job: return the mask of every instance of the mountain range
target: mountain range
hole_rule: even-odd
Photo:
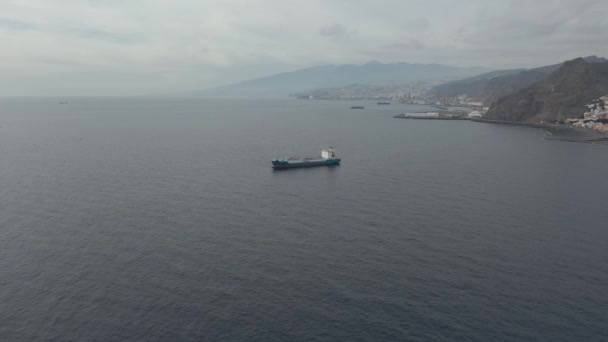
[[[530,69],[512,69],[492,71],[477,67],[465,68],[436,64],[383,63],[371,62],[361,65],[328,65],[303,69],[250,80],[206,91],[204,95],[223,96],[240,96],[284,97],[292,93],[308,91],[320,88],[341,87],[357,84],[377,84],[394,85],[420,81],[431,81],[450,80],[429,90],[429,94],[441,98],[451,98],[465,94],[473,100],[482,102],[490,107],[484,118],[494,120],[535,122],[544,121],[562,121],[567,118],[578,117],[584,112],[584,105],[601,96],[608,94],[608,59],[595,56],[589,56],[561,63]]]
[[[449,82],[436,86],[429,91],[429,94],[433,95],[439,98],[451,98],[461,95],[466,95],[475,101],[481,102],[488,106],[495,101],[504,96],[514,93],[540,81],[561,67],[564,63],[560,63],[531,69],[513,69],[494,71],[468,78]],[[595,56],[589,56],[582,59],[588,62],[593,63],[608,62],[608,59]]]
[[[329,65],[313,67],[240,82],[235,84],[204,91],[204,95],[223,96],[287,96],[291,93],[306,91],[327,87],[340,87],[355,84],[369,84],[373,83],[394,84],[408,83],[415,81],[446,81],[480,74],[488,71],[488,69],[477,67],[457,67],[439,64],[383,63],[373,61],[362,65]]]
[[[601,62],[602,59],[577,58],[562,64],[550,74],[537,82],[512,93],[498,98],[490,107],[484,118],[494,120],[529,122],[554,121],[563,121],[568,118],[580,117],[585,110],[584,105],[601,96],[608,94],[608,62]]]

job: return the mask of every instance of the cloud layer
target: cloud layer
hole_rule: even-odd
[[[0,7],[0,95],[121,95],[172,93],[220,85],[282,71],[322,64],[363,63],[370,60],[389,62],[419,62],[496,68],[537,66],[585,55],[608,56],[608,46],[605,34],[608,30],[608,2],[591,0],[567,1],[519,1],[501,2],[474,0],[379,1],[363,0],[256,1],[248,0],[3,0]]]

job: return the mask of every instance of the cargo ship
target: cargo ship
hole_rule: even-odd
[[[378,105],[389,105],[392,103],[390,102],[377,102]]]
[[[272,160],[272,169],[286,169],[304,167],[328,166],[340,164],[341,159],[336,157],[336,155],[332,147],[322,150],[321,157],[311,158],[298,158],[276,159]]]

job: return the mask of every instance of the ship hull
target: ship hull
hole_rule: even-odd
[[[298,168],[313,167],[326,166],[339,165],[341,160],[341,159],[338,158],[334,159],[319,160],[299,161],[272,160],[273,167],[271,168],[275,169],[287,169]]]

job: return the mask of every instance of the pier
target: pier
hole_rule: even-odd
[[[435,116],[419,115],[403,114],[399,114],[401,115],[397,115],[393,118],[406,119],[428,120],[470,120],[470,118],[465,116]]]

